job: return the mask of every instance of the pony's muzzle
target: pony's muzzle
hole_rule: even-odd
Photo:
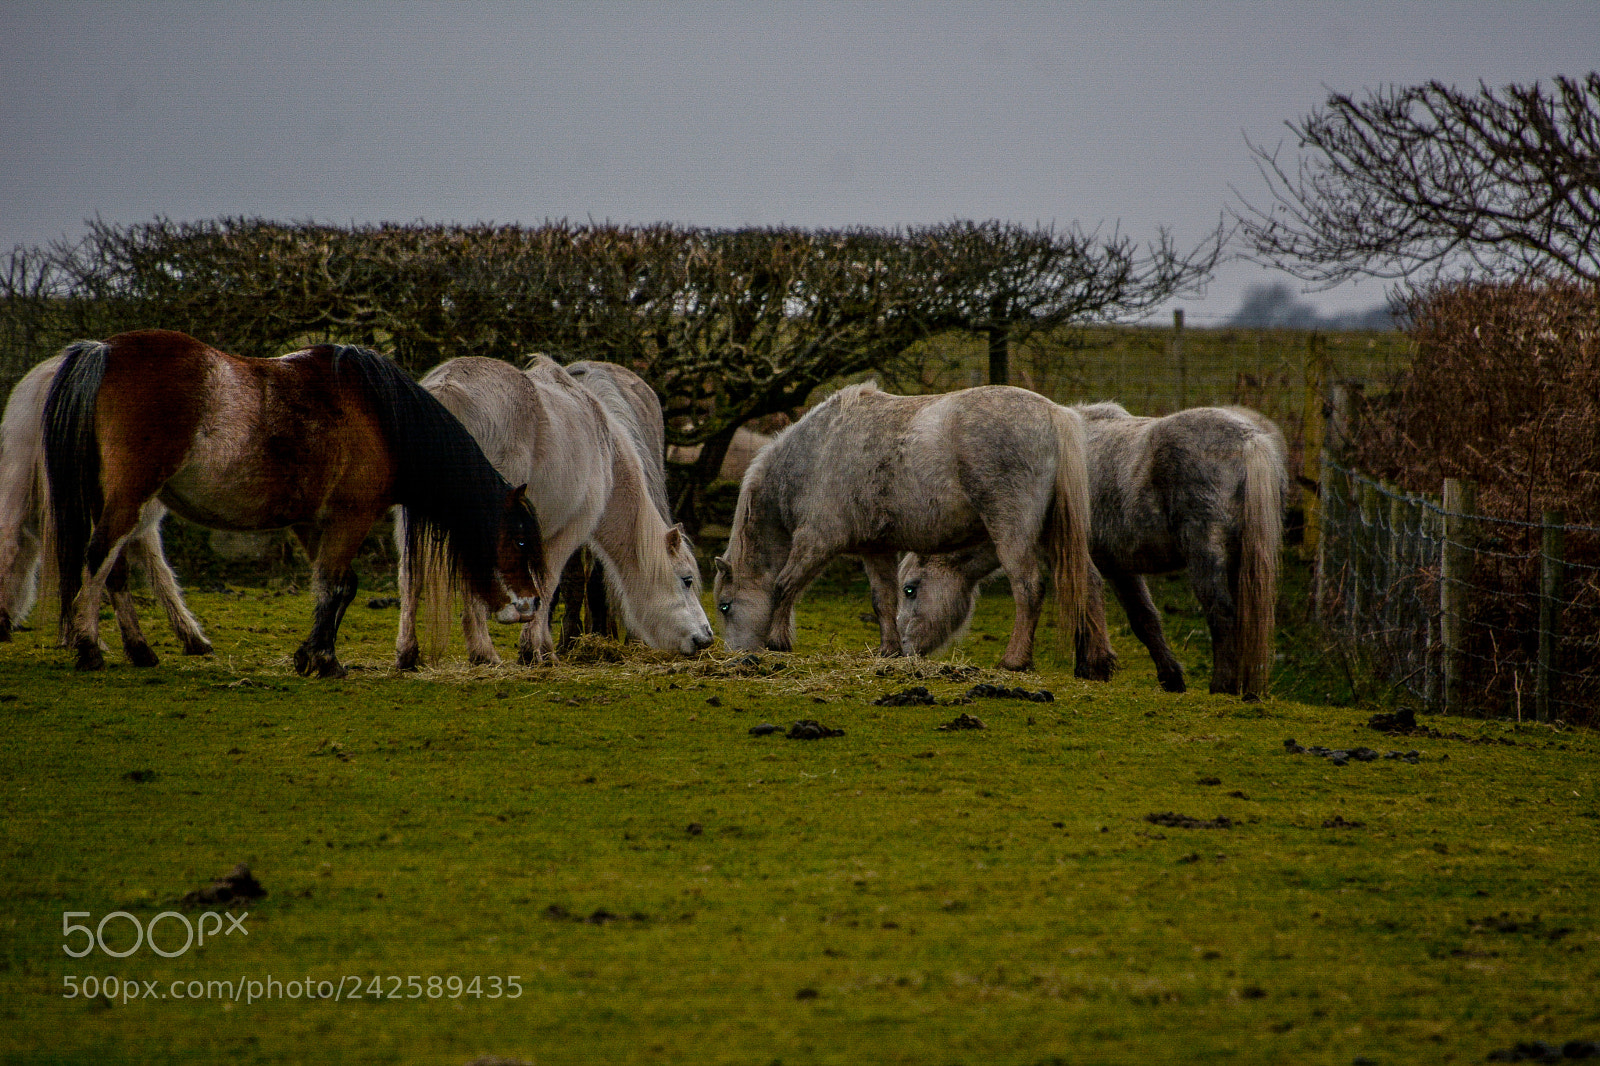
[[[505,624],[522,624],[532,621],[536,617],[540,604],[540,597],[527,597],[513,598],[495,614],[496,621]]]
[[[708,624],[684,640],[683,654],[692,655],[710,646],[715,640],[714,634]]]

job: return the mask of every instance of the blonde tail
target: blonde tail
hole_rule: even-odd
[[[1051,412],[1057,439],[1056,479],[1048,547],[1055,586],[1058,628],[1064,641],[1078,632],[1094,614],[1085,610],[1089,591],[1089,554],[1090,498],[1085,436],[1081,416],[1068,408],[1056,405]]]
[[[1285,476],[1281,460],[1269,436],[1259,434],[1251,437],[1244,446],[1245,476],[1237,605],[1238,669],[1241,695],[1248,698],[1258,697],[1266,692],[1270,676],[1280,549],[1282,534],[1282,495]]]

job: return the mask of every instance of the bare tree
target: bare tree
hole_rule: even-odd
[[[1337,93],[1306,118],[1287,124],[1299,140],[1300,162],[1290,168],[1279,162],[1279,150],[1250,144],[1273,201],[1260,209],[1243,200],[1235,214],[1259,261],[1275,265],[1312,284],[1331,285],[1362,275],[1393,279],[1458,267],[1494,276],[1527,272],[1594,280],[1600,278],[1600,71],[1581,79],[1557,77],[1548,93],[1539,83],[1467,92],[1439,83],[1377,91],[1360,101]]]

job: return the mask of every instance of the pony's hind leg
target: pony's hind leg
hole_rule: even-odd
[[[1238,620],[1228,553],[1221,545],[1207,544],[1202,548],[1188,553],[1188,570],[1193,590],[1206,618],[1211,637],[1213,664],[1210,692],[1238,695],[1240,687],[1238,672]]]
[[[68,618],[65,643],[77,652],[76,670],[86,671],[103,669],[105,664],[99,637],[99,615],[103,594],[112,591],[114,607],[119,594],[126,597],[126,565],[123,556],[127,540],[135,527],[139,505],[125,498],[109,499],[103,508],[85,553],[89,579],[78,588],[68,611],[64,604],[64,613]],[[127,599],[123,607],[118,607],[119,623],[123,628],[126,648],[130,625],[139,643],[144,643],[144,653],[149,654],[148,646],[138,629],[131,599]],[[128,648],[130,658],[138,662],[133,648]],[[124,624],[122,615],[125,610],[129,622]]]
[[[1153,602],[1146,582],[1140,575],[1117,571],[1109,576],[1118,599],[1127,615],[1132,631],[1149,652],[1156,667],[1158,680],[1164,690],[1171,692],[1184,692],[1186,688],[1183,670],[1165,637],[1160,615]]]
[[[348,672],[337,660],[335,649],[336,636],[346,610],[356,595],[357,579],[349,564],[376,515],[352,515],[340,526],[330,530],[316,530],[308,526],[296,526],[292,529],[312,560],[313,624],[311,632],[294,653],[293,664],[298,675],[342,679]]]
[[[151,648],[139,625],[128,580],[129,568],[128,551],[124,550],[117,557],[107,577],[106,585],[120,632],[125,653],[131,664],[137,667],[155,667],[160,661]]]
[[[1047,592],[1043,564],[1037,546],[1038,532],[1025,529],[1007,531],[1010,535],[995,535],[991,529],[997,559],[1010,581],[1015,607],[1013,630],[999,663],[1000,668],[1016,671],[1032,669],[1034,636]]]
[[[1075,635],[1075,662],[1074,675],[1082,680],[1109,681],[1116,668],[1117,657],[1110,644],[1105,618],[1104,595],[1104,583],[1098,570],[1091,565],[1088,572],[1089,584],[1084,603],[1083,620]]]

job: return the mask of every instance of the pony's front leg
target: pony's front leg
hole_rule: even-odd
[[[1141,575],[1118,572],[1111,576],[1114,590],[1128,617],[1132,631],[1149,652],[1157,670],[1158,681],[1167,692],[1185,692],[1186,686],[1183,669],[1166,640],[1159,612],[1153,602],[1146,582]]]
[[[873,607],[880,630],[880,645],[876,654],[887,657],[903,655],[897,622],[898,558],[893,552],[863,555],[863,563],[869,582]]]
[[[1091,565],[1089,569],[1089,583],[1083,607],[1083,620],[1075,635],[1075,676],[1085,680],[1109,681],[1116,667],[1116,655],[1110,644],[1105,618],[1104,597],[1104,583],[1097,569]]]
[[[337,660],[335,649],[336,635],[347,607],[356,595],[357,583],[354,571],[346,564],[330,578],[322,567],[314,568],[312,586],[314,600],[313,627],[310,634],[294,653],[294,667],[300,675],[327,678],[344,678],[348,672]]]
[[[769,625],[767,645],[771,651],[792,651],[794,639],[794,613],[798,599],[827,563],[838,553],[834,550],[815,542],[802,531],[793,538],[789,555],[772,588],[771,595],[773,611]]]

